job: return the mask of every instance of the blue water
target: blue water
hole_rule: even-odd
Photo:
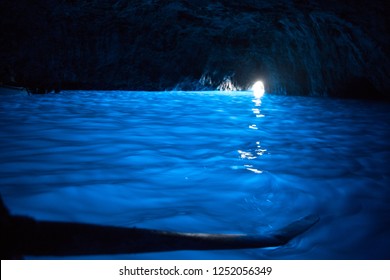
[[[372,102],[266,95],[261,99],[254,99],[251,92],[179,92],[67,91],[57,94],[31,96],[3,91],[0,96],[0,193],[12,214],[27,215],[43,220],[81,222],[128,227],[139,227],[188,232],[225,233],[260,233],[281,227],[304,215],[317,214],[322,219],[313,228],[284,246],[273,248],[198,252],[194,251],[100,256],[87,256],[83,258],[124,259],[390,259],[390,104]]]

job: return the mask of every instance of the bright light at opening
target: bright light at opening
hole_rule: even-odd
[[[264,89],[264,85],[261,81],[257,81],[252,87],[253,93],[255,97],[255,98],[259,98],[263,96],[265,91]]]

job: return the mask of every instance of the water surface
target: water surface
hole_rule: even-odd
[[[274,248],[200,252],[190,251],[125,255],[97,256],[105,259],[389,259],[390,237],[390,105],[373,102],[265,95],[262,99],[254,99],[250,92],[176,92],[66,91],[60,94],[38,95],[13,94],[5,91],[0,94],[0,193],[12,214],[27,215],[43,220],[82,222],[129,227],[139,227],[188,232],[225,233],[262,233],[282,226],[307,214],[317,214],[322,219],[315,227],[284,246]],[[85,256],[89,260],[96,256]]]

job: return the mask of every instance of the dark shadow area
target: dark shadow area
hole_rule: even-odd
[[[383,99],[389,101],[390,99],[390,95],[382,95],[367,78],[363,77],[354,77],[347,79],[343,82],[339,83],[339,86],[336,86],[334,90],[329,93],[331,97],[341,98],[345,98],[349,99],[352,98],[372,100],[381,100]]]
[[[226,89],[227,80],[232,89],[248,89],[256,79],[264,79],[268,92],[292,95],[319,96],[331,96],[347,98],[378,98],[389,96],[390,85],[388,19],[389,11],[385,1],[330,1],[320,0],[298,1],[263,1],[243,0],[239,2],[227,0],[203,1],[140,1],[107,0],[90,2],[39,0],[33,2],[25,0],[16,1],[4,0],[0,4],[0,84],[26,87],[33,93],[57,92],[61,89],[77,89],[172,90]]]
[[[187,250],[216,250],[273,247],[283,245],[298,235],[306,231],[318,222],[319,218],[313,215],[305,217],[292,223],[285,227],[265,235],[250,235],[187,233],[170,232],[145,229],[116,227],[77,223],[53,222],[37,221],[31,218],[22,216],[10,216],[0,197],[2,239],[1,259],[17,259],[26,256],[66,256],[108,254],[122,254]]]

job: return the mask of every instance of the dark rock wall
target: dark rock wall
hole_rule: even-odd
[[[362,0],[357,1],[285,0],[276,1],[234,0],[195,1],[185,0],[146,0],[142,1],[110,0],[93,1],[1,0],[0,5],[0,82],[4,84],[22,85],[30,88],[163,90],[168,89],[248,89],[256,79],[263,79],[269,92],[304,95],[350,97],[362,97],[389,96],[390,82],[388,11],[386,1]]]

